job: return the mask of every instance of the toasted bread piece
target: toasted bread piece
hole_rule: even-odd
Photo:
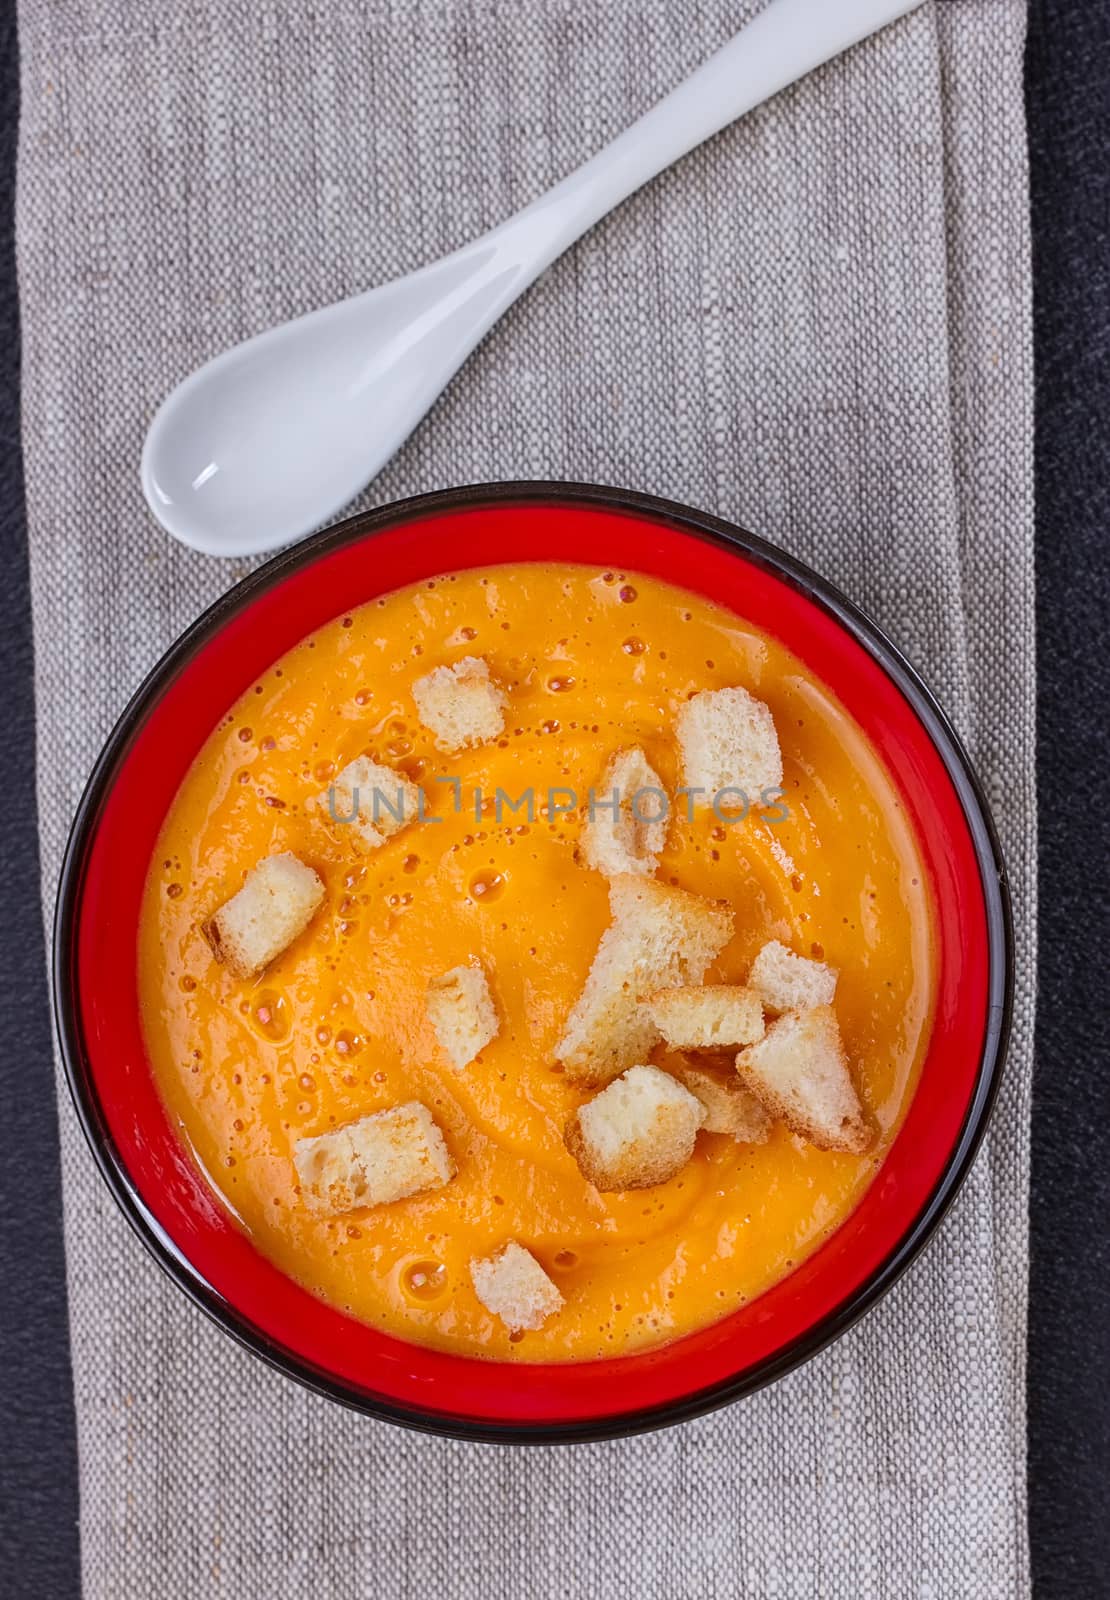
[[[537,1329],[564,1304],[563,1296],[530,1252],[515,1240],[511,1240],[491,1257],[471,1259],[470,1271],[476,1295],[486,1309],[501,1319],[512,1332]]]
[[[618,751],[607,763],[594,789],[589,816],[582,835],[583,856],[588,865],[610,877],[623,873],[653,875],[666,840],[670,800],[662,782],[639,747],[635,746]]]
[[[703,794],[692,793],[693,805],[709,807],[718,795],[720,811],[743,810],[745,797],[751,806],[760,804],[765,791],[782,787],[783,764],[776,728],[769,708],[739,686],[697,693],[682,708],[677,717],[676,732],[682,755],[684,783],[690,791],[703,790]]]
[[[824,963],[797,955],[778,941],[770,941],[760,950],[751,968],[748,982],[770,1011],[804,1010],[832,1004],[837,986],[837,971]]]
[[[733,917],[728,907],[640,876],[624,874],[610,880],[611,924],[603,935],[582,992],[571,1011],[555,1053],[572,1080],[592,1085],[604,1084],[631,1065],[643,1060],[660,1035],[643,1000],[662,987],[698,982],[732,935]]]
[[[486,976],[475,957],[470,963],[458,966],[429,981],[426,998],[426,1009],[439,1043],[455,1067],[460,1069],[468,1065],[497,1034],[499,1025]]]
[[[757,1096],[771,1115],[782,1119],[791,1130],[821,1149],[860,1153],[868,1148],[873,1139],[851,1078],[835,1013],[830,1006],[786,1013],[773,1023],[762,1040],[742,1050],[735,1059],[741,1083]]]
[[[455,1175],[456,1167],[437,1125],[423,1103],[413,1101],[378,1112],[315,1137],[296,1140],[293,1156],[306,1201],[317,1210],[338,1212],[389,1203],[444,1185]]]
[[[468,656],[448,667],[442,665],[413,683],[412,691],[421,723],[432,732],[438,749],[450,753],[497,738],[503,730],[506,693],[491,677],[489,666],[483,658]]]
[[[709,1049],[728,1046],[739,1047],[757,1041],[764,1033],[763,1005],[760,997],[751,989],[734,985],[689,985],[655,991],[647,1000],[647,1009],[663,1038],[671,1045],[680,1048]]]
[[[314,799],[315,806],[324,812],[338,832],[350,835],[365,848],[373,850],[419,818],[423,797],[420,788],[402,773],[373,761],[367,755],[356,758],[337,774],[332,783]]]
[[[725,1134],[740,1143],[763,1144],[769,1137],[773,1121],[762,1104],[740,1081],[735,1069],[733,1053],[726,1051],[701,1051],[695,1055],[679,1050],[667,1050],[657,1057],[658,1066],[678,1079],[701,1103],[705,1111],[704,1132]]]
[[[649,1187],[668,1181],[691,1159],[697,1132],[707,1116],[701,1102],[676,1079],[655,1066],[633,1065],[569,1118],[564,1140],[584,1177],[598,1190],[608,1192]]]
[[[278,957],[307,926],[324,898],[325,888],[317,873],[288,851],[263,858],[249,874],[241,889],[224,904],[204,926],[203,931],[217,959],[225,963],[236,976],[246,978],[257,974]]]

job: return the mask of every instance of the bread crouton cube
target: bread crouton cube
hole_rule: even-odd
[[[503,1321],[512,1332],[537,1329],[564,1304],[563,1296],[532,1254],[515,1240],[511,1240],[491,1257],[473,1259],[470,1263],[470,1271],[476,1295],[485,1308]]]
[[[555,1052],[569,1079],[591,1085],[604,1084],[631,1065],[644,1061],[660,1034],[644,1002],[657,989],[688,983],[698,983],[731,936],[734,918],[727,907],[638,875],[624,874],[610,879],[611,922],[602,937],[582,991],[569,1016]]]
[[[455,1067],[460,1069],[468,1065],[497,1034],[499,1024],[485,973],[475,960],[468,964],[458,966],[429,981],[426,997],[426,1011],[440,1045]]]
[[[443,1186],[455,1175],[456,1167],[437,1125],[424,1104],[414,1101],[374,1113],[323,1134],[295,1141],[294,1160],[306,1200],[317,1210],[339,1212],[385,1204]]]
[[[589,866],[610,877],[623,873],[653,875],[667,836],[670,799],[661,780],[639,747],[630,747],[616,753],[607,764],[591,794],[589,812],[582,838],[583,857]]]
[[[609,1192],[650,1187],[668,1181],[688,1162],[693,1153],[697,1132],[707,1116],[701,1102],[673,1077],[655,1066],[639,1064],[630,1068],[579,1109],[568,1121],[564,1140],[584,1177],[599,1191]]]
[[[402,773],[376,762],[365,756],[359,756],[339,772],[326,790],[316,797],[316,806],[324,810],[336,828],[348,830],[358,843],[369,850],[376,848],[420,817],[423,797],[420,788]]]
[[[758,1097],[771,1115],[782,1119],[792,1131],[821,1149],[858,1153],[868,1148],[873,1140],[851,1078],[835,1013],[829,1006],[786,1013],[770,1026],[762,1040],[746,1048],[736,1056],[736,1070],[743,1085]]]
[[[492,679],[488,664],[483,658],[468,656],[448,667],[442,665],[413,683],[412,690],[420,721],[433,735],[438,749],[451,753],[498,738],[504,727],[505,691]]]
[[[203,931],[217,959],[226,964],[235,975],[244,979],[256,975],[278,957],[307,927],[324,898],[325,888],[317,873],[288,851],[266,857],[249,873],[243,885],[204,925]]]
[[[704,1132],[725,1134],[739,1143],[764,1144],[770,1136],[772,1120],[762,1104],[740,1081],[735,1069],[733,1055],[726,1051],[705,1051],[693,1056],[681,1051],[667,1051],[658,1058],[660,1068],[675,1077],[699,1100],[705,1111]]]
[[[697,693],[682,708],[677,717],[676,732],[682,755],[684,782],[695,805],[711,806],[716,798],[720,811],[743,811],[746,802],[753,806],[760,804],[765,791],[782,788],[783,764],[775,723],[768,707],[739,686]]]
[[[651,995],[646,1003],[649,1014],[662,1036],[670,1045],[680,1048],[709,1049],[728,1046],[740,1047],[756,1041],[764,1035],[763,1001],[752,989],[734,985],[690,985],[660,990]]]
[[[804,1010],[833,1004],[838,975],[835,969],[821,962],[797,955],[778,941],[770,941],[760,951],[751,967],[748,983],[770,1011]]]

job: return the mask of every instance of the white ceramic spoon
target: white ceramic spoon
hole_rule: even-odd
[[[142,456],[142,485],[150,507],[168,532],[189,546],[214,555],[239,556],[274,549],[310,533],[351,501],[398,449],[490,327],[554,260],[603,216],[662,170],[744,113],[855,43],[922,4],[925,0],[773,0],[758,16],[669,95],[589,161],[508,221],[446,258],[371,291],[298,318],[232,348],[193,373],[163,402],[149,429]]]

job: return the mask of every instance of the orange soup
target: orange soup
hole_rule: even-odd
[[[822,685],[773,639],[703,599],[650,578],[567,565],[525,564],[450,574],[370,602],[307,637],[243,695],[195,759],[164,825],[146,889],[139,944],[140,992],[152,1070],[176,1128],[217,1194],[263,1254],[321,1299],[399,1338],[497,1361],[565,1361],[613,1356],[671,1340],[715,1321],[781,1279],[848,1216],[873,1178],[909,1104],[928,1040],[935,975],[929,898],[915,842],[894,786],[859,729]],[[560,1072],[554,1049],[610,918],[606,879],[585,864],[579,847],[588,791],[615,750],[638,743],[671,794],[681,782],[674,717],[696,691],[743,685],[771,709],[784,759],[783,801],[736,816],[674,804],[657,878],[732,907],[736,929],[706,981],[741,984],[758,950],[771,938],[839,969],[836,1012],[856,1087],[876,1138],[866,1155],[822,1151],[777,1123],[763,1145],[701,1131],[691,1160],[665,1184],[602,1194],[586,1181],[564,1143],[566,1121],[591,1093]],[[424,1103],[442,1131],[458,1174],[443,1187],[388,1204],[330,1215],[306,1203],[294,1163],[295,1142],[411,1100]],[[290,850],[321,876],[327,897],[309,926],[257,979],[241,980],[216,960],[201,928],[265,855]],[[464,656],[481,656],[509,696],[501,737],[445,757],[416,716],[413,681]],[[360,753],[417,780],[427,811],[373,851],[360,851],[314,799]],[[476,958],[489,976],[500,1031],[469,1066],[457,1071],[440,1050],[425,1009],[429,980]],[[468,1265],[514,1239],[527,1247],[562,1292],[564,1306],[539,1329],[515,1334],[477,1298]]]

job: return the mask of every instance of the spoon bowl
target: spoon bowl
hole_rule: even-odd
[[[423,269],[351,299],[317,310],[231,348],[196,371],[170,395],[156,416],[145,441],[141,468],[144,494],[166,530],[188,545],[211,555],[251,555],[291,542],[338,513],[389,460],[508,302],[516,297],[525,268],[501,239],[488,238]]]

